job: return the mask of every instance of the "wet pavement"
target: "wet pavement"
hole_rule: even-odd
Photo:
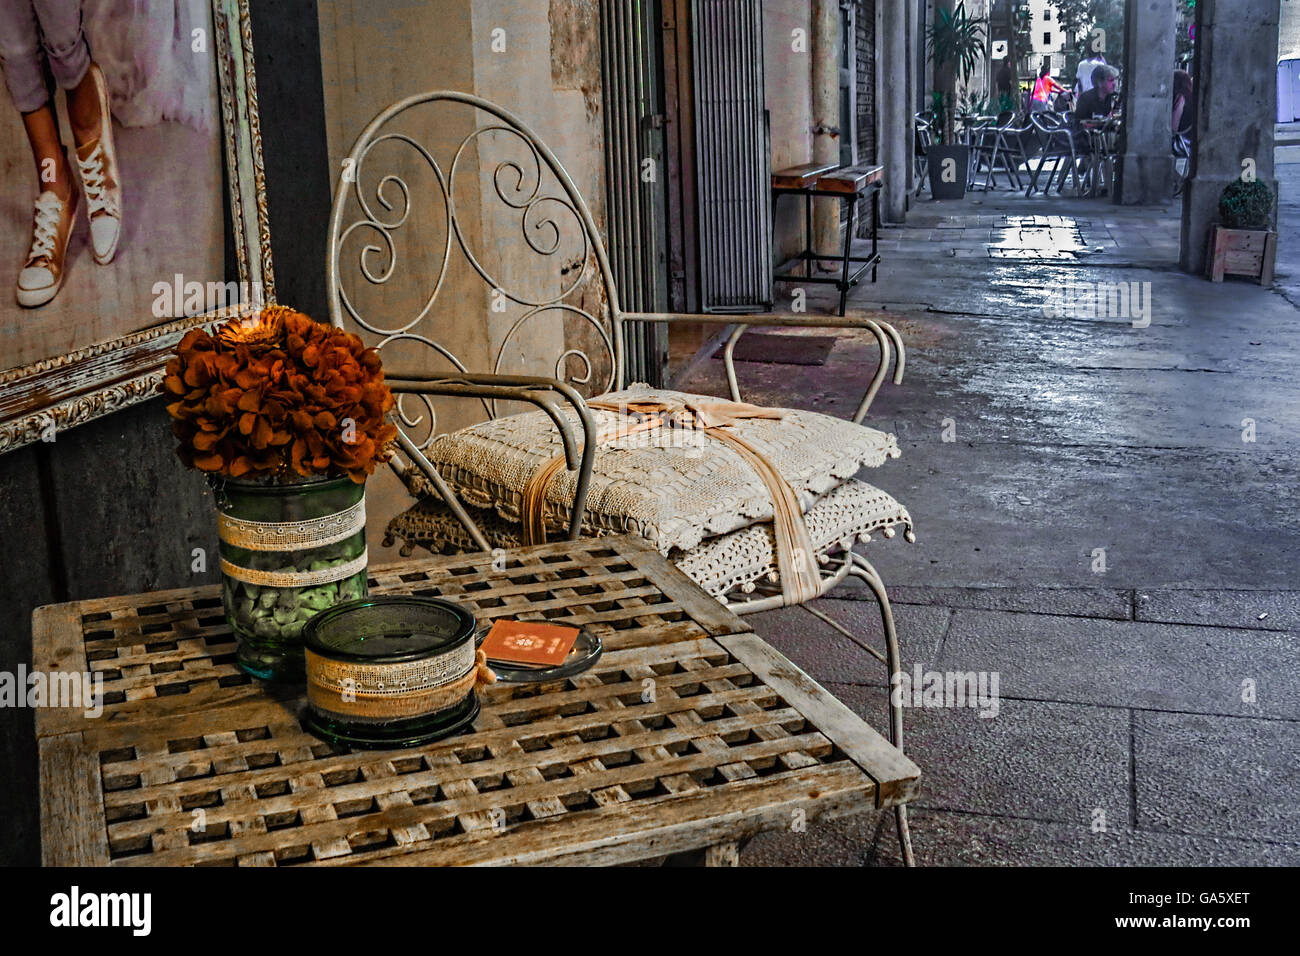
[[[998,716],[982,718],[974,708],[914,707],[905,712],[906,749],[923,770],[922,794],[913,806],[913,838],[920,864],[1300,864],[1300,506],[1300,310],[1300,189],[1300,165],[1278,166],[1283,190],[1277,282],[1271,290],[1237,279],[1218,285],[1177,271],[1178,207],[1130,209],[1101,200],[976,193],[959,203],[917,202],[905,226],[885,230],[880,282],[855,289],[849,307],[887,310],[908,345],[905,383],[882,387],[866,423],[897,434],[903,457],[862,475],[909,505],[920,540],[877,538],[863,549],[894,595],[906,669],[998,674]],[[751,617],[756,630],[883,731],[888,677],[874,657],[798,608]],[[842,333],[824,366],[739,364],[746,399],[850,415],[876,363],[873,338]],[[868,816],[755,839],[741,859],[751,863],[896,863],[897,845],[890,819]],[[846,584],[818,606],[876,648],[881,627],[867,591]],[[708,360],[680,385],[726,393],[720,361]],[[831,311],[832,289],[808,288],[809,311]]]

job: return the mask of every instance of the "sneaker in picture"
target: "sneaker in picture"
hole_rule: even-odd
[[[27,259],[18,276],[17,299],[19,305],[30,308],[43,305],[52,300],[61,287],[64,276],[66,252],[73,228],[77,204],[77,194],[75,190],[66,202],[49,190],[41,193],[35,204],[32,245]]]
[[[98,99],[100,122],[99,136],[76,149],[77,160],[86,197],[93,257],[98,264],[107,264],[114,259],[121,233],[122,213],[121,189],[116,156],[112,134],[112,122],[107,85],[99,67],[93,61],[88,69],[94,83]]]

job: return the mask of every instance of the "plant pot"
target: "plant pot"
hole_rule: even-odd
[[[344,477],[285,484],[216,480],[212,482],[218,509],[223,602],[227,621],[238,640],[237,663],[242,670],[264,680],[299,681],[304,679],[303,628],[310,618],[335,604],[367,596],[364,487]]]
[[[966,193],[969,167],[969,147],[965,145],[949,145],[931,144],[927,150],[927,158],[932,198],[936,200],[962,199]]]
[[[1261,285],[1271,285],[1274,273],[1278,233],[1267,229],[1246,229],[1228,228],[1222,225],[1216,225],[1211,228],[1206,264],[1208,277],[1214,282],[1222,282],[1226,274],[1244,276],[1258,280]]]

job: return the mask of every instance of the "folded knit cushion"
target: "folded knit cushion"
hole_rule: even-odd
[[[887,537],[893,537],[896,525],[903,525],[907,540],[915,540],[908,510],[888,494],[864,482],[851,479],[818,500],[804,517],[813,545],[821,555],[879,530]],[[770,521],[709,538],[686,551],[674,550],[668,557],[707,592],[716,597],[764,578],[776,571],[775,542]],[[477,545],[443,502],[426,498],[389,522],[388,535],[441,554],[477,550]],[[474,509],[472,514],[492,547],[513,548],[520,544],[519,526],[503,519],[494,512]]]
[[[665,554],[674,549],[689,550],[706,538],[773,518],[772,496],[752,467],[736,452],[702,430],[666,426],[604,443],[597,452],[584,518],[584,533],[631,533],[643,536]],[[547,414],[537,411],[498,419],[437,437],[426,450],[426,455],[466,505],[494,512],[511,524],[520,522],[521,496],[532,474],[562,452],[561,438]],[[875,467],[900,454],[894,436],[838,418],[803,410],[780,409],[781,419],[745,418],[728,427],[774,466],[799,497],[803,510],[864,467]],[[547,489],[544,512],[549,536],[560,536],[567,530],[578,474],[561,469]],[[658,398],[674,401],[715,401],[711,397],[636,386],[599,397],[605,402],[636,401]],[[597,432],[613,432],[625,421],[617,412],[592,409]],[[432,493],[421,475],[411,482],[418,493]],[[566,413],[580,439],[582,433],[575,412]]]

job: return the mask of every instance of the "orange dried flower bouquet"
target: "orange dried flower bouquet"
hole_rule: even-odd
[[[214,476],[248,480],[265,477],[275,481],[344,474],[359,484],[390,454],[388,447],[398,431],[384,419],[396,403],[384,380],[380,357],[374,349],[366,348],[359,337],[282,306],[270,306],[249,319],[227,323],[214,334],[198,328],[183,337],[176,356],[167,364],[162,389],[172,400],[167,407],[179,444],[177,454],[187,465]]]

